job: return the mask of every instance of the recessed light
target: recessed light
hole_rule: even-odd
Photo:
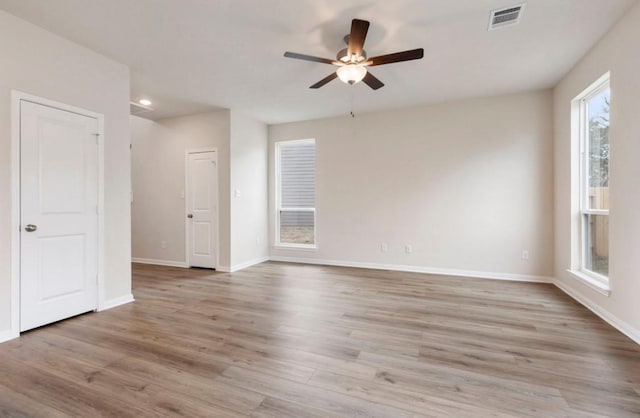
[[[150,100],[146,99],[143,99],[139,100],[140,105],[149,106],[153,103]]]

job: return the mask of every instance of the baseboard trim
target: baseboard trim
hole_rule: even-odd
[[[153,259],[139,258],[135,257],[130,260],[135,263],[164,266],[173,267],[186,268],[190,267],[185,263],[187,262],[179,261],[161,260]]]
[[[310,264],[334,266],[396,271],[431,274],[450,276],[466,277],[499,280],[541,283],[553,283],[552,277],[543,276],[516,274],[488,272],[466,270],[448,269],[417,266],[356,262],[316,259],[288,257],[272,256],[269,260],[274,261]]]
[[[243,269],[262,263],[270,260],[270,257],[266,256],[265,257],[261,257],[242,263],[232,266],[228,269],[228,272],[236,272]]]
[[[597,305],[590,300],[574,290],[560,282],[556,280],[554,283],[557,287],[569,296],[584,306],[613,327],[640,345],[640,331]]]
[[[98,308],[98,312],[103,311],[110,309],[129,303],[134,302],[134,298],[132,294],[128,294],[123,296],[102,302]],[[10,329],[0,332],[0,343],[6,342],[18,338],[20,335],[20,331]]]
[[[19,332],[14,332],[14,330],[10,329],[0,332],[0,343],[2,343],[15,339],[19,337]]]
[[[135,300],[132,294],[128,294],[123,296],[105,301],[99,306],[98,311],[103,311],[117,307],[126,304],[130,303],[135,301]]]

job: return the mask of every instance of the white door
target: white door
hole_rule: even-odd
[[[217,258],[217,212],[217,160],[215,151],[189,153],[187,160],[186,208],[187,214],[187,246],[188,262],[190,267],[216,268]]]
[[[21,179],[20,316],[20,330],[23,331],[97,309],[98,201],[98,155],[97,134],[99,128],[97,119],[22,100],[20,109]]]

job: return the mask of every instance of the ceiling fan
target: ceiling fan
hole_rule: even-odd
[[[420,59],[424,57],[424,50],[421,48],[368,58],[363,48],[370,23],[364,20],[353,19],[350,34],[346,35],[344,39],[348,47],[339,51],[335,60],[291,52],[284,52],[285,57],[333,65],[338,67],[336,71],[313,85],[309,88],[318,89],[336,78],[346,83],[352,85],[362,81],[375,91],[385,85],[368,71],[368,67],[388,64],[405,61]]]

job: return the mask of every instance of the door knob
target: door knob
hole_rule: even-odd
[[[32,224],[29,224],[25,226],[25,231],[29,232],[33,232],[37,230],[37,226]]]
[[[190,219],[194,218],[193,217],[193,214],[189,214],[186,216]]]

